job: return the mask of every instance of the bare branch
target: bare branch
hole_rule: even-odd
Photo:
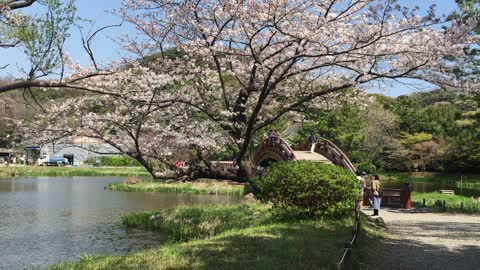
[[[110,25],[105,26],[98,29],[91,34],[88,34],[87,37],[84,36],[82,31],[80,31],[81,35],[81,38],[83,47],[89,56],[91,61],[92,62],[94,66],[96,71],[100,71],[97,63],[95,59],[93,51],[91,47],[91,44],[96,35],[101,32],[107,29],[115,27],[121,27],[123,23],[123,19],[122,22],[118,24]]]
[[[22,1],[18,0],[10,0],[0,6],[0,10],[4,8],[4,7],[8,7],[10,10],[14,10],[23,8],[28,7],[35,3],[38,0],[26,0]]]

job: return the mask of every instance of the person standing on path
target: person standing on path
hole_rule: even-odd
[[[373,196],[372,200],[373,204],[373,212],[374,212],[372,216],[378,216],[380,208],[382,195],[383,195],[381,189],[381,185],[379,177],[377,174],[373,174],[372,177],[372,185],[371,189]]]
[[[311,130],[310,134],[310,138],[309,139],[311,144],[311,148],[310,152],[313,153],[315,149],[315,145],[317,140],[317,138],[315,134],[315,130]]]
[[[363,171],[357,170],[356,172],[358,185],[359,189],[359,193],[357,199],[357,210],[361,210],[363,206],[364,190],[366,183],[366,178],[365,180],[366,173]]]

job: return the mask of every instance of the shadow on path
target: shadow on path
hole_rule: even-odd
[[[426,211],[424,209],[416,210],[387,209],[380,212],[385,221],[390,235],[385,240],[374,243],[368,250],[368,269],[419,269],[423,270],[434,269],[480,269],[480,216],[459,215]]]
[[[464,270],[480,269],[480,246],[464,246],[458,249],[452,250],[436,245],[430,245],[411,240],[388,239],[383,242],[377,243],[368,250],[369,258],[367,269],[389,269],[393,270],[400,269],[404,270],[411,269],[428,270],[433,269]]]

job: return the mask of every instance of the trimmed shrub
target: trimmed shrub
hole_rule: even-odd
[[[281,162],[273,164],[268,170],[265,177],[253,181],[257,189],[257,197],[264,202],[271,202],[280,213],[289,216],[315,218],[327,215],[333,217],[337,217],[341,216],[349,209],[353,208],[354,201],[358,194],[358,190],[356,178],[351,172],[347,171],[340,167],[326,164],[307,161],[299,161],[295,162]]]
[[[129,157],[121,156],[100,156],[96,157],[93,157],[89,158],[84,162],[86,163],[93,166],[101,166],[120,167],[136,167],[143,166],[138,161],[133,158]]]

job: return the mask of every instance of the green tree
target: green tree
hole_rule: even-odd
[[[31,81],[51,75],[57,72],[63,73],[63,62],[64,58],[63,51],[64,44],[69,35],[69,29],[74,22],[76,9],[75,4],[75,0],[27,0],[23,1],[15,0],[0,0],[0,48],[6,48],[17,47],[22,49],[29,63],[28,66],[20,68],[20,71],[25,74],[24,80]],[[43,14],[39,14],[34,16],[22,14],[22,9],[35,4],[39,13],[46,10]],[[6,68],[10,63],[4,63],[0,62],[0,68]],[[23,88],[30,88],[27,82]],[[9,88],[4,85],[3,88]]]
[[[421,143],[432,140],[433,138],[432,134],[425,133],[421,132],[423,133],[417,133],[413,134],[403,133],[401,134],[401,138],[400,142],[405,145],[408,146],[412,146],[412,145]]]
[[[419,124],[426,122],[421,112],[422,107],[418,99],[412,96],[400,96],[396,98],[391,110],[397,115],[399,124],[400,130],[409,133],[415,133],[420,131],[421,129]]]
[[[460,112],[456,106],[451,104],[446,104],[442,105],[434,105],[428,106],[424,109],[421,112],[425,121],[421,123],[420,131],[435,134],[438,136],[449,136],[455,133],[456,128],[455,123],[456,120],[459,116]]]
[[[388,168],[399,170],[403,168],[398,166],[399,164],[403,163],[405,156],[405,150],[397,138],[399,132],[398,117],[390,111],[385,109],[382,104],[375,102],[367,109],[363,116],[367,124],[363,131],[364,140],[361,145],[361,150],[368,156],[369,164],[362,164],[362,167],[371,172]]]
[[[465,171],[474,170],[478,172],[480,167],[480,107],[478,109],[466,112],[462,114],[462,118],[456,121],[455,123],[460,131],[455,138],[455,151],[454,158],[460,170]]]
[[[305,114],[305,121],[303,125],[304,129],[299,132],[298,136],[294,139],[294,143],[303,143],[308,140],[311,130],[316,130],[317,134],[330,140],[342,149],[349,157],[353,162],[358,163],[365,161],[365,157],[360,149],[360,145],[362,144],[364,137],[362,131],[366,126],[367,123],[363,117],[363,110],[353,105],[346,104],[336,109],[332,110],[309,109]]]

